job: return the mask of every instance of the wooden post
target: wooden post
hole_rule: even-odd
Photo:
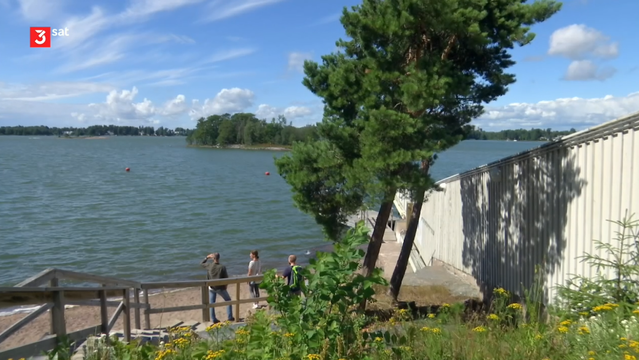
[[[147,306],[144,311],[145,321],[145,329],[151,329],[150,317],[149,308],[149,298],[148,289],[144,289],[144,294],[143,292],[144,300],[144,301]]]
[[[64,312],[64,296],[63,291],[55,291],[53,295],[53,301],[54,299],[53,307],[50,312],[51,316],[51,324],[50,333],[57,336],[59,341],[61,335],[62,336],[66,335],[66,328]],[[50,287],[55,288],[59,286],[59,281],[57,277],[50,280]]]
[[[108,345],[109,342],[109,331],[108,326],[109,322],[107,304],[107,298],[105,290],[99,291],[100,299],[100,305],[101,325],[100,330],[102,334],[106,334],[105,339]]]
[[[140,295],[139,293],[140,289],[136,288],[134,288],[135,293],[134,294],[134,302],[136,306],[134,310],[135,318],[135,328],[137,329],[141,329],[141,325],[140,306],[139,308],[140,302]]]
[[[131,342],[131,318],[130,295],[130,291],[127,287],[127,289],[123,290],[123,301],[124,307],[123,316],[124,336],[126,342]]]
[[[240,322],[240,306],[239,302],[240,298],[240,284],[238,283],[235,284],[236,288],[236,301],[238,301],[235,305],[235,316],[236,322]]]
[[[201,297],[202,303],[203,305],[207,305],[209,304],[209,300],[208,287],[206,286],[202,286],[201,289]],[[209,308],[204,308],[202,311],[202,316],[203,322],[209,322],[211,321]]]

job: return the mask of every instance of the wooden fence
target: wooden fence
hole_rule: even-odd
[[[150,314],[176,312],[201,309],[203,322],[211,321],[208,309],[222,306],[235,305],[236,321],[240,321],[240,305],[260,301],[266,301],[267,297],[240,299],[240,284],[263,280],[263,275],[215,280],[205,280],[144,283],[116,278],[92,275],[65,270],[49,268],[13,287],[0,287],[0,308],[30,305],[40,305],[37,309],[29,314],[0,333],[0,343],[41,315],[50,312],[50,334],[38,341],[6,350],[0,352],[0,359],[29,357],[39,355],[56,347],[59,342],[65,338],[77,344],[92,335],[103,334],[110,334],[117,320],[122,315],[124,340],[131,341],[131,310],[133,310],[134,329],[151,329]],[[175,307],[152,308],[149,302],[149,290],[185,289],[188,288],[201,288],[201,304]],[[67,334],[65,318],[65,305],[88,306],[100,306],[101,324]],[[208,286],[231,285],[237,285],[234,300],[209,304]],[[83,287],[59,286],[61,280],[83,281],[101,285],[98,287]],[[109,319],[107,308],[116,306],[116,310]],[[117,301],[108,301],[107,298],[122,297]],[[144,314],[144,328],[141,327],[141,314]],[[140,293],[144,296],[141,302]]]

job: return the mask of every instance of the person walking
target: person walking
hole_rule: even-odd
[[[220,257],[220,253],[213,253],[208,255],[202,262],[201,265],[207,269],[207,279],[209,280],[224,279],[229,277],[225,266],[219,263]],[[227,285],[219,285],[215,286],[209,286],[209,300],[210,304],[216,303],[217,295],[220,295],[224,301],[231,301],[231,298],[227,290]],[[228,321],[234,321],[232,305],[228,305],[227,310]],[[212,323],[217,323],[221,322],[216,318],[215,310],[214,308],[210,308],[210,315]],[[212,260],[212,262],[208,262],[208,260]]]
[[[290,255],[288,258],[289,267],[286,268],[283,273],[282,278],[287,279],[287,284],[290,288],[290,294],[296,296],[300,296],[302,292],[303,280],[302,271],[302,267],[296,264],[297,258],[295,255]]]
[[[248,272],[247,276],[256,276],[262,274],[261,263],[259,259],[258,251],[254,250],[250,252],[250,261],[248,267]],[[249,288],[251,297],[256,298],[260,297],[259,285],[261,284],[259,282],[251,281],[249,284]],[[258,302],[253,303],[253,309],[257,309],[260,307]]]

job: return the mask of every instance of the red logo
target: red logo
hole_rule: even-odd
[[[35,48],[51,48],[51,32],[50,27],[30,27],[30,47]]]

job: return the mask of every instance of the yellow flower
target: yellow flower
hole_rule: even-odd
[[[559,325],[564,326],[568,326],[572,324],[572,321],[570,320],[565,320],[559,323],[561,324]]]
[[[514,310],[520,310],[522,309],[522,305],[518,303],[513,303],[507,306],[507,307]]]
[[[620,341],[626,341],[629,340],[625,337],[620,337]]]
[[[479,326],[472,329],[472,331],[477,332],[485,332],[486,330],[487,329],[482,326]]]
[[[430,328],[428,327],[422,327],[421,330],[422,332],[426,332],[430,331]]]
[[[307,357],[308,360],[317,360],[321,359],[321,356],[318,354],[308,354]]]
[[[377,342],[381,342],[384,340],[380,337],[376,337],[374,341]]]
[[[225,352],[226,351],[222,349],[217,351],[209,350],[207,353],[205,360],[212,360],[222,356]]]
[[[588,312],[579,312],[578,314],[583,317],[585,317],[591,314]]]
[[[206,329],[206,331],[209,332],[213,330],[217,330],[222,328],[227,324],[222,322],[221,322],[210,325]]]
[[[639,348],[639,342],[632,340],[631,340],[629,344],[630,347],[634,349],[635,349]]]
[[[633,314],[635,315],[639,315],[639,309],[637,310],[633,310]]]
[[[622,344],[618,346],[619,348],[623,349],[627,348],[627,345],[626,344]]]
[[[498,289],[494,289],[493,292],[494,294],[502,296],[507,296],[508,294],[508,293],[505,289],[501,288],[496,288]]]
[[[174,350],[170,349],[165,349],[167,350],[162,350],[158,352],[155,359],[158,360],[162,360],[169,356],[174,354],[176,353]]]
[[[428,318],[431,318],[432,319],[436,317],[436,315],[431,313],[432,314],[428,314]]]
[[[237,334],[235,335],[242,336],[249,335],[250,332],[244,329],[238,329],[235,333]]]
[[[495,314],[491,314],[487,316],[488,321],[489,320],[493,320],[494,321],[499,320],[499,316]]]
[[[597,355],[596,354],[596,352],[594,351],[588,351],[588,355],[591,356]]]
[[[585,326],[580,326],[578,330],[578,334],[582,335],[585,334],[590,334],[590,332],[589,328]]]
[[[627,360],[636,360],[636,357],[632,355],[626,354],[625,353],[624,359]]]
[[[429,330],[431,331],[430,332],[434,334],[441,334],[441,329],[439,328],[433,328]]]
[[[286,333],[285,332],[284,337],[289,338],[294,336],[294,334],[292,333]]]
[[[543,338],[543,336],[539,334],[538,334],[536,335],[535,336],[535,340],[542,340]]]
[[[563,326],[559,326],[557,330],[561,333],[566,333],[570,330],[567,327]]]

